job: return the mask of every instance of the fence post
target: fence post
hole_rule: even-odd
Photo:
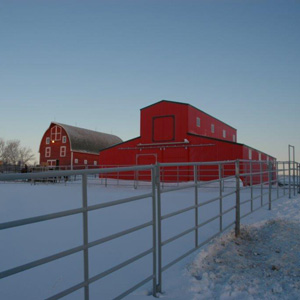
[[[161,241],[162,243],[161,230],[161,197],[160,176],[160,165],[158,162],[156,165],[156,172],[155,170],[156,176],[156,181],[157,201],[157,241],[158,255],[157,259],[158,265],[158,283],[156,286],[156,291],[157,293],[161,293],[162,289],[162,248]]]
[[[84,284],[85,282],[84,289],[84,298],[85,300],[89,300],[89,282],[88,284],[89,276],[89,266],[88,245],[88,216],[87,205],[88,207],[87,200],[87,175],[83,173],[82,178],[82,197],[83,217],[83,242],[84,248],[83,252],[84,256]]]
[[[251,196],[251,212],[253,212],[253,164],[251,160],[250,163],[250,180]]]
[[[235,235],[237,238],[240,234],[240,168],[239,161],[238,159],[235,163],[236,182],[236,218],[235,231]]]
[[[286,194],[285,179],[285,162],[283,162],[283,192],[284,190],[283,194],[285,195]]]
[[[276,186],[277,190],[277,200],[279,197],[279,177],[278,179],[279,172],[278,167],[279,169],[279,163],[280,162],[276,161],[276,166],[275,164],[276,170],[276,178],[277,188]]]
[[[269,173],[268,171],[269,187],[269,210],[273,209],[272,208],[272,164],[270,161],[268,165],[268,169]]]
[[[199,247],[198,246],[198,178],[197,165],[194,165],[194,175],[195,193],[195,248]]]
[[[300,165],[298,162],[298,172],[297,176],[298,180],[298,193],[300,193],[300,177],[299,179],[300,173]]]
[[[261,208],[263,205],[263,174],[262,161],[260,161],[260,175],[261,191]]]
[[[293,146],[293,187],[294,197],[296,194],[296,181],[295,174],[296,170],[295,165],[295,149]]]
[[[223,192],[222,183],[222,167],[220,163],[219,163],[218,167],[219,171],[219,212],[220,216],[219,223],[219,227],[221,233],[223,229],[222,223],[223,225],[223,214],[222,216],[223,211],[222,190]]]
[[[157,275],[156,277],[157,269],[157,251],[156,246],[157,248],[156,233],[156,229],[157,231],[156,224],[157,226],[156,215],[157,211],[156,210],[156,169],[154,166],[151,170],[151,174],[152,192],[152,215],[153,229],[152,227],[153,233],[152,232],[153,240],[153,246],[152,244],[153,250],[153,272],[152,289],[152,293],[154,297],[156,297],[157,281]]]
[[[289,184],[289,200],[291,197],[291,167],[290,154],[290,150],[289,152],[289,159],[288,166],[288,170],[289,182],[288,180]]]

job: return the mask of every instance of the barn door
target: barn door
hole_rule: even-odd
[[[137,154],[136,157],[136,165],[149,165],[156,164],[157,162],[157,154],[155,153],[151,154]],[[150,171],[149,170],[147,171],[137,171],[135,177],[136,180],[146,181],[150,181],[151,177]]]

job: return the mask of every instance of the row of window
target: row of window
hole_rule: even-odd
[[[53,144],[55,140],[56,141],[58,140],[54,139],[50,138],[52,139],[49,138],[51,137],[47,137],[46,140],[46,144],[50,144],[51,139]],[[63,136],[62,139],[62,143],[66,143],[67,141],[67,140],[66,136]]]
[[[65,157],[66,155],[66,146],[61,146],[60,149],[60,157]],[[51,155],[51,147],[46,147],[45,150],[45,157],[50,157]]]
[[[196,121],[197,127],[201,127],[201,120],[198,116],[196,119]],[[215,125],[213,124],[211,124],[211,133],[215,133]],[[223,134],[223,138],[226,138],[226,130],[223,129],[222,136]],[[236,137],[237,136],[233,135],[233,142],[236,142]]]
[[[79,163],[79,160],[78,159],[74,159],[74,163],[77,164]],[[99,162],[95,161],[93,162],[94,166],[97,166],[98,163]],[[84,164],[87,165],[88,164],[88,160],[84,160]]]
[[[248,154],[249,159],[252,160],[252,151],[253,150],[249,149]],[[261,161],[262,159],[262,154],[260,153],[257,154],[259,155],[258,160]],[[266,160],[269,161],[269,156],[268,157],[267,155]]]
[[[66,157],[66,146],[61,146],[60,149],[60,157]],[[47,158],[51,157],[51,147],[46,147],[45,150],[45,157]],[[74,159],[74,163],[77,164],[78,164],[78,159]],[[84,164],[86,165],[88,164],[88,160],[84,160]],[[92,163],[96,166],[98,164],[97,161],[95,161]]]
[[[49,159],[51,160],[47,160],[48,166],[56,166],[57,161],[52,159],[53,160]],[[87,165],[88,163],[88,161],[86,160],[84,160],[84,164]],[[75,159],[74,162],[76,164],[78,163],[78,159]],[[97,166],[97,161],[94,161],[94,166]]]

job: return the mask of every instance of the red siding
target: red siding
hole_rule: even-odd
[[[196,134],[216,138],[233,142],[237,142],[237,130],[226,124],[203,112],[189,105],[188,110],[189,119],[188,126],[188,132]],[[197,118],[200,118],[200,128],[197,124]],[[226,132],[226,138],[223,137],[223,130],[227,131]],[[212,124],[214,127],[214,132],[212,132]]]
[[[71,162],[72,157],[70,143],[68,136],[66,132],[62,127],[55,124],[51,124],[51,125],[46,131],[41,141],[40,148],[40,165],[51,165],[55,166],[58,159],[59,166],[66,166],[70,167],[72,163]],[[99,156],[98,154],[94,154],[82,152],[77,152],[73,151],[73,165],[74,169],[84,167],[88,165],[94,165],[94,162],[98,163]],[[51,140],[55,136],[51,135],[51,129],[56,126],[59,127],[61,131],[60,137],[58,136],[57,140]],[[61,156],[61,147],[66,147],[65,156]],[[46,149],[48,146],[51,150],[50,151],[50,156],[46,158]],[[49,138],[51,143],[46,144],[46,139]],[[66,137],[66,143],[62,142],[63,137]],[[75,162],[77,158],[78,162]]]
[[[59,139],[55,140],[51,139],[51,128],[55,127],[57,125],[52,124],[49,128],[45,133],[41,141],[40,148],[40,163],[41,165],[45,165],[50,161],[59,160],[59,165],[69,165],[71,164],[70,143],[67,135],[64,129],[61,126],[61,135]],[[66,154],[63,158],[61,155],[61,147],[66,147]],[[50,147],[51,151],[49,157],[46,157],[45,152],[47,147]],[[66,143],[62,143],[62,139],[65,135],[66,139]],[[46,143],[46,139],[49,138],[51,143],[47,144]]]
[[[151,164],[158,162],[165,163],[223,161],[241,159],[249,160],[249,147],[234,142],[233,135],[237,138],[237,131],[230,126],[187,104],[162,101],[142,109],[141,110],[141,136],[100,152],[99,161],[99,165],[110,166],[116,166]],[[193,172],[191,168],[185,167],[184,173],[180,167],[180,177],[174,178],[174,167],[164,171],[162,179],[166,181],[175,181],[179,180],[184,181],[193,179]],[[218,171],[216,167],[201,168],[201,175],[200,180],[216,179],[218,176]],[[227,176],[234,174],[234,166],[228,166],[224,171]],[[258,150],[252,149],[252,160],[259,160]],[[135,179],[137,174],[127,174],[122,178],[127,179]],[[248,167],[242,164],[242,170],[246,172]],[[200,128],[197,124],[197,117],[200,118]],[[211,132],[211,124],[214,124],[214,133]],[[148,180],[150,175],[142,177],[142,179]],[[223,130],[226,130],[226,138],[223,137]],[[246,182],[250,178],[245,177],[242,181]],[[267,159],[263,153],[261,159]]]
[[[168,102],[160,102],[155,105],[150,106],[145,108],[141,110],[141,143],[145,144],[158,142],[164,140],[170,142],[177,142],[182,141],[185,137],[187,130],[187,105],[183,105],[178,103]]]

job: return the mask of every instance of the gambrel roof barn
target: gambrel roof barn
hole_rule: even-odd
[[[52,122],[44,134],[41,142],[39,151],[40,153],[40,165],[57,166],[72,166],[97,165],[98,161],[99,151],[122,142],[120,138],[114,135],[90,130],[73,126],[55,122]]]

